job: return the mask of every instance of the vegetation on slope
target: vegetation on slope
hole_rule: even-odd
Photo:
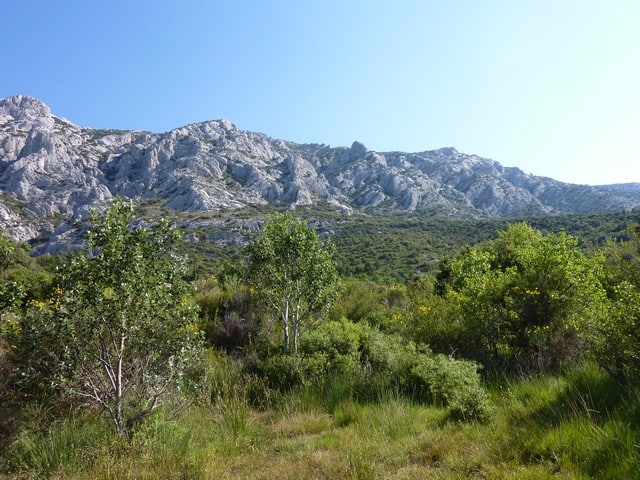
[[[103,244],[74,263],[71,258],[30,260],[26,249],[1,236],[2,293],[0,335],[0,474],[12,478],[426,478],[637,478],[640,474],[640,314],[640,285],[636,266],[640,261],[640,234],[636,214],[532,220],[528,223],[452,222],[414,218],[336,217],[324,210],[309,223],[262,213],[289,221],[283,239],[314,227],[319,235],[308,237],[322,247],[329,236],[336,246],[341,281],[333,285],[338,296],[325,296],[323,308],[313,308],[300,331],[298,348],[283,350],[283,326],[268,304],[278,298],[260,295],[261,286],[243,265],[244,250],[236,249],[236,260],[215,261],[215,274],[192,270],[195,296],[182,289],[174,296],[178,303],[154,304],[157,292],[141,290],[105,310],[100,305],[128,291],[120,282],[108,283],[133,268],[142,286],[147,280],[161,288],[180,286],[185,272],[173,268],[171,280],[151,281],[163,272],[161,259],[180,260],[175,255],[145,254],[138,249],[136,221],[112,226],[105,215],[93,231],[113,240],[114,251],[133,254],[126,262],[94,268],[106,251]],[[133,327],[124,337],[134,339],[139,325],[177,321],[175,333],[136,359],[141,369],[186,334],[202,335],[208,348],[184,364],[184,375],[172,377],[175,355],[161,368],[150,369],[140,379],[153,384],[170,378],[189,380],[158,392],[156,407],[121,429],[102,413],[106,410],[81,400],[80,392],[89,385],[86,374],[64,377],[69,358],[56,352],[56,346],[82,345],[84,330],[75,328],[53,342],[30,342],[31,336],[69,323],[70,318],[104,322],[115,311]],[[142,385],[129,388],[131,406],[143,407]],[[267,249],[265,272],[287,252]],[[108,358],[119,358],[99,348],[93,356],[107,369]],[[376,257],[356,274],[349,266]],[[75,291],[85,292],[68,304],[60,299]],[[141,346],[153,337],[151,330],[132,345]],[[577,229],[588,233],[579,238],[568,234]],[[72,283],[66,265],[76,265]],[[247,240],[253,242],[258,231],[248,231]],[[198,306],[199,318],[186,315]],[[152,251],[159,245],[147,235]],[[203,241],[194,244],[207,253]]]
[[[555,233],[564,231],[578,239],[581,247],[591,249],[603,246],[609,238],[624,238],[627,226],[640,223],[640,211],[600,214],[569,215],[553,217],[499,219],[448,219],[427,211],[373,215],[356,213],[348,217],[321,205],[310,207],[298,207],[295,215],[308,220],[322,238],[330,237],[336,248],[335,257],[337,269],[341,276],[373,280],[380,282],[405,281],[435,270],[440,259],[454,254],[465,245],[474,245],[495,238],[499,230],[506,229],[509,223],[525,222],[544,233]],[[266,206],[208,214],[195,214],[189,219],[166,210],[143,208],[140,212],[153,218],[173,218],[179,224],[193,224],[193,229],[186,228],[184,249],[192,261],[196,275],[217,274],[226,258],[240,258],[243,245],[253,240],[258,232],[258,222],[278,209]],[[188,241],[195,236],[197,242]]]

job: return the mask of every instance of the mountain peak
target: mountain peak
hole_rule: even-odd
[[[351,156],[359,158],[359,157],[363,157],[367,154],[368,150],[364,144],[360,142],[356,141],[354,141],[351,146],[350,149]]]
[[[611,186],[602,188],[564,184],[553,180],[526,174],[515,168],[504,169],[499,163],[478,156],[461,153],[452,147],[414,153],[372,151],[356,140],[349,148],[287,142],[241,130],[225,119],[187,125],[163,134],[129,131],[99,131],[60,121],[43,102],[29,96],[14,96],[0,101],[0,228],[19,239],[48,238],[43,251],[68,244],[71,227],[86,218],[91,208],[102,205],[115,195],[142,201],[157,201],[166,208],[187,211],[204,211],[276,203],[294,206],[325,202],[345,211],[380,211],[428,209],[445,216],[517,216],[611,211],[640,208],[640,189],[638,185]]]
[[[3,119],[8,116],[16,120],[21,120],[39,117],[46,117],[51,116],[51,110],[45,103],[33,97],[20,95],[16,95],[0,100],[0,119]]]
[[[434,151],[440,154],[451,156],[456,155],[460,153],[455,147],[444,147],[436,150]]]

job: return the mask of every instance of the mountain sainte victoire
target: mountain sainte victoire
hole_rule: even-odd
[[[83,128],[54,115],[44,103],[29,96],[13,96],[0,101],[0,229],[17,240],[62,243],[74,226],[85,220],[92,208],[104,206],[115,196],[130,198],[140,203],[151,202],[176,211],[199,212],[241,208],[248,205],[274,203],[291,207],[323,203],[345,214],[424,210],[447,217],[513,217],[630,210],[640,207],[640,183],[601,186],[576,185],[528,174],[517,168],[504,167],[492,160],[446,148],[416,153],[371,151],[356,141],[349,147],[332,147],[321,144],[299,144],[241,130],[225,119],[192,124],[163,133]]]

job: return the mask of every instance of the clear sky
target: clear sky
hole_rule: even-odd
[[[55,113],[85,127],[164,131],[198,121],[226,118],[242,129],[261,132],[286,140],[348,146],[357,139],[373,150],[414,152],[452,146],[462,152],[487,157],[530,173],[575,183],[640,182],[640,0],[297,0],[126,0],[97,1],[89,0],[1,0],[0,5],[0,98],[21,93],[42,99]]]

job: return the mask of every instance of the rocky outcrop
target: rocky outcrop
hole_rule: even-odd
[[[162,134],[136,131],[98,130],[81,127],[54,115],[45,104],[31,97],[15,96],[0,101],[0,227],[17,239],[47,238],[51,244],[67,242],[72,225],[86,218],[91,208],[103,205],[116,195],[142,201],[155,201],[170,209],[193,212],[275,202],[293,206],[324,202],[345,213],[355,210],[376,211],[429,209],[443,215],[476,216],[502,216],[537,215],[626,210],[640,207],[640,184],[596,187],[569,184],[527,174],[516,168],[507,168],[494,161],[447,148],[417,153],[373,152],[357,141],[349,148],[313,144],[301,145],[241,130],[227,120],[211,121],[184,126]]]

